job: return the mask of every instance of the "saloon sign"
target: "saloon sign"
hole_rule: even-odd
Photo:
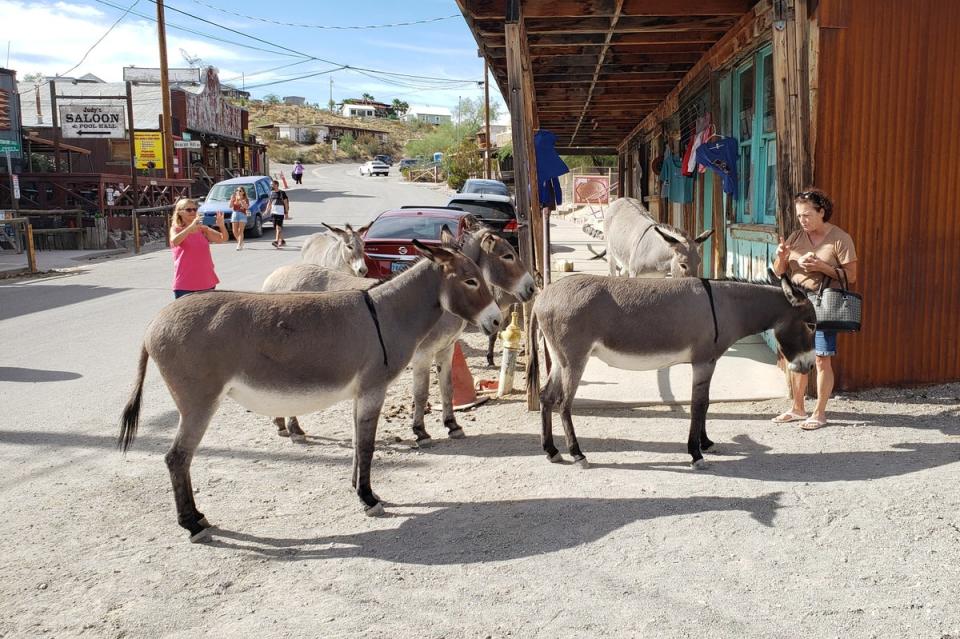
[[[100,106],[60,105],[59,110],[62,138],[71,138],[88,139],[92,138],[121,139],[125,138],[125,109],[121,106]]]

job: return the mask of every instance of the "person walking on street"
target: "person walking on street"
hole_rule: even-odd
[[[292,172],[293,177],[296,184],[302,184],[302,180],[304,171],[304,167],[299,159],[295,163]]]
[[[795,199],[796,216],[801,228],[786,239],[780,238],[773,269],[778,276],[786,273],[795,284],[809,291],[817,291],[825,278],[843,284],[854,284],[857,279],[857,256],[851,236],[830,222],[833,204],[824,192],[815,189],[799,193]],[[826,407],[834,386],[834,375],[831,358],[836,355],[836,331],[816,330],[815,337],[817,380],[817,404],[809,418],[804,407],[808,376],[792,373],[793,406],[790,410],[772,419],[777,423],[802,421],[801,429],[814,430],[827,425]]]
[[[207,227],[198,213],[198,206],[195,200],[185,198],[179,200],[175,205],[169,235],[174,264],[173,290],[175,298],[201,291],[213,290],[219,282],[214,267],[209,243],[222,243],[228,240],[228,232],[224,222],[224,213],[217,211],[216,222],[219,231]]]
[[[233,235],[237,243],[236,250],[242,250],[244,245],[244,229],[246,224],[249,207],[249,200],[244,188],[240,186],[235,191],[230,200],[230,207],[233,212],[231,218]]]
[[[289,218],[289,200],[285,191],[279,189],[279,184],[276,180],[272,180],[272,190],[268,206],[267,213],[271,215],[275,231],[275,240],[271,243],[274,247],[279,249],[287,243],[282,237],[284,221]]]

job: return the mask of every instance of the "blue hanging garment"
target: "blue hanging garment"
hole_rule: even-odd
[[[534,136],[534,141],[537,165],[537,173],[540,202],[542,206],[559,205],[562,199],[560,184],[558,177],[569,172],[569,169],[560,157],[555,148],[556,138],[555,134],[547,130],[537,130]]]
[[[703,143],[696,149],[696,158],[697,162],[706,166],[717,173],[722,177],[723,191],[731,195],[735,198],[738,196],[738,178],[737,169],[739,150],[739,143],[734,137],[724,137]]]

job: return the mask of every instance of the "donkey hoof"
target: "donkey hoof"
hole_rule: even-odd
[[[691,463],[691,468],[694,470],[703,470],[707,468],[707,462],[702,458],[695,460]]]
[[[373,506],[365,506],[364,511],[365,515],[369,517],[379,517],[384,515],[385,511],[383,506],[381,502],[379,502]]]
[[[563,458],[561,452],[557,452],[552,455],[548,455],[548,461],[552,463],[563,463]]]
[[[714,447],[715,443],[715,442],[708,440],[706,441],[701,443],[701,451],[705,451],[709,450]]]
[[[306,443],[306,438],[304,434],[291,433],[289,436],[291,442],[298,443]]]
[[[205,516],[198,520],[197,524],[203,528],[207,528],[211,527],[211,525]]]
[[[464,430],[459,426],[447,432],[450,439],[462,439],[466,437]]]
[[[428,435],[421,437],[418,436],[416,443],[419,448],[427,448],[432,446],[433,442],[432,438]]]
[[[588,461],[585,457],[581,456],[581,457],[574,459],[574,464],[581,469],[588,469],[590,466]]]
[[[289,430],[288,432],[285,428],[283,429],[278,429],[277,434],[278,436],[283,437],[289,437],[290,435]]]
[[[204,528],[198,532],[191,535],[190,540],[191,543],[200,543],[205,542],[210,540],[210,532],[209,528]]]

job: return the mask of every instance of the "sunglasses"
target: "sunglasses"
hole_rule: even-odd
[[[196,212],[199,210],[195,207],[184,207],[184,209],[181,209],[185,212]]]
[[[810,191],[797,193],[796,200],[805,200],[810,201],[817,205],[818,208],[822,208],[824,203],[822,196],[818,193]]]

